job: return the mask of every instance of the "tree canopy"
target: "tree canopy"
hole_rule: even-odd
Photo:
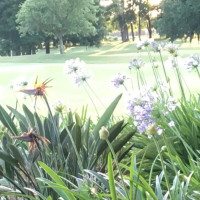
[[[166,37],[171,39],[172,41],[178,38],[183,38],[184,36],[189,37],[192,39],[195,33],[198,34],[200,33],[200,1],[198,0],[176,0],[174,1],[170,0],[163,0],[160,5],[161,13],[158,18],[154,20],[154,25],[157,31],[160,35],[165,35]]]
[[[30,0],[26,0],[22,5],[17,15],[17,22],[19,25],[19,31],[23,34],[30,33],[30,34],[42,32],[52,35],[58,38],[60,42],[60,53],[63,53],[63,36],[75,34],[80,34],[84,36],[94,35],[96,31],[94,25],[97,19],[96,16],[96,7],[94,4],[93,0],[61,0],[63,1],[57,0],[46,0],[40,1]]]

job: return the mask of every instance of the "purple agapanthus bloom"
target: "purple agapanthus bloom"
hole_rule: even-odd
[[[130,97],[130,98],[127,103],[127,108],[129,115],[133,116],[134,118],[135,125],[136,125],[138,130],[141,134],[145,132],[148,136],[149,134],[147,131],[147,130],[151,125],[155,123],[153,119],[152,118],[152,112],[154,109],[154,104],[156,100],[154,95],[146,90],[142,91],[142,89],[139,94],[136,96]]]
[[[125,74],[118,73],[113,79],[112,81],[111,81],[116,88],[120,88],[118,87],[123,86],[126,80],[129,79],[128,76],[124,75]]]

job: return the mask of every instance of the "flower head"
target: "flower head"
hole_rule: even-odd
[[[28,152],[29,150],[29,152],[33,152],[36,148],[39,148],[40,150],[39,141],[45,144],[46,145],[50,144],[50,142],[47,138],[40,136],[36,134],[35,134],[33,129],[32,128],[29,132],[25,133],[24,133],[20,136],[13,136],[14,139],[23,140],[21,141],[29,142]]]
[[[172,56],[177,57],[178,55],[177,50],[178,52],[178,48],[173,42],[172,44],[171,42],[166,45],[167,50]]]
[[[111,81],[116,88],[118,88],[123,85],[124,85],[125,82],[128,78],[126,75],[119,73],[112,79],[114,80]]]
[[[99,135],[100,139],[104,140],[108,139],[109,135],[109,131],[103,126],[102,126],[99,132]]]
[[[18,77],[18,78],[11,82],[10,87],[12,89],[15,91],[19,91],[21,89],[25,89],[28,84],[28,82],[26,78],[22,77]]]
[[[143,66],[144,66],[144,62],[140,59],[142,58],[136,58],[130,61],[130,63],[129,68],[130,70],[134,68],[139,69]]]
[[[53,106],[55,110],[57,113],[61,113],[65,112],[66,108],[66,105],[62,104],[62,102],[61,101],[57,101]]]
[[[163,44],[159,43],[155,41],[154,40],[151,44],[152,48],[155,52],[161,52],[163,48]]]
[[[196,67],[200,67],[200,56],[196,55],[192,55],[190,56],[186,59],[186,63],[184,64],[187,66],[187,70],[190,71],[193,69],[198,68]]]
[[[133,116],[134,120],[134,123],[137,127],[138,131],[142,134],[142,133],[146,133],[149,137],[151,135],[149,132],[150,127],[154,125],[152,124],[155,124],[152,114],[154,110],[154,104],[156,100],[156,96],[148,90],[142,89],[138,94],[134,93],[136,94],[132,96],[131,95],[127,103],[127,108],[129,115]],[[156,129],[157,131],[157,126]]]
[[[170,112],[175,110],[177,108],[175,107],[180,107],[180,103],[176,101],[177,100],[172,97],[169,97],[166,104],[167,107]]]
[[[84,61],[80,60],[80,58],[75,58],[77,59],[71,59],[66,61],[64,67],[64,73],[69,74],[73,74],[71,75],[78,73],[78,72],[83,70],[85,66],[86,65]]]
[[[80,87],[83,83],[87,82],[87,80],[91,78],[91,74],[87,71],[80,71],[75,75],[73,77],[74,81],[77,86]]]
[[[175,126],[175,125],[174,121],[171,121],[167,124],[171,127]]]
[[[38,84],[37,80],[38,82],[38,77],[36,77],[34,85],[34,88],[32,89],[23,89],[19,90],[19,91],[29,95],[39,96],[43,96],[45,93],[46,88],[51,87],[46,85],[53,79],[47,79],[43,82],[39,82]]]
[[[152,38],[149,39],[147,38],[137,43],[137,48],[138,50],[145,49],[143,48],[150,46],[148,45],[152,45],[150,44],[155,40]]]

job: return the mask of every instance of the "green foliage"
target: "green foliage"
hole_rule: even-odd
[[[126,146],[127,142],[135,132],[133,131],[127,135],[129,136],[122,140],[123,135],[120,135],[125,126],[122,120],[115,124],[111,123],[110,118],[122,95],[119,95],[110,105],[106,110],[95,126],[91,120],[87,120],[83,110],[82,117],[75,113],[70,112],[66,114],[66,117],[58,113],[53,116],[50,109],[48,117],[39,117],[37,113],[32,113],[27,106],[23,105],[23,114],[12,108],[8,107],[15,119],[14,122],[3,107],[0,108],[0,119],[1,121],[7,129],[7,133],[3,133],[2,143],[2,147],[0,151],[0,157],[4,162],[5,168],[0,168],[1,175],[9,182],[12,184],[11,190],[17,189],[22,193],[28,195],[31,190],[32,189],[44,195],[50,195],[54,198],[56,198],[57,192],[60,196],[67,195],[71,196],[71,191],[68,195],[68,190],[61,194],[57,189],[55,189],[56,193],[49,188],[43,188],[42,183],[37,183],[36,178],[40,176],[39,180],[47,183],[46,176],[50,169],[41,164],[46,172],[41,170],[37,163],[37,159],[49,165],[55,172],[67,178],[67,182],[62,182],[61,186],[72,186],[68,182],[75,183],[74,176],[78,177],[80,173],[83,173],[82,169],[95,169],[99,168],[105,172],[105,162],[101,162],[109,152],[107,145],[104,141],[99,140],[99,131],[101,127],[111,124],[109,130],[110,134],[109,139],[116,148],[115,149],[116,153],[122,151]],[[34,132],[43,137],[45,137],[51,142],[49,146],[44,146],[38,139],[38,148],[32,152],[28,152],[28,148],[26,144],[22,142],[15,141],[8,135],[11,133],[18,136],[21,131],[29,132],[32,127],[34,127]],[[51,176],[57,184],[60,179],[56,179],[56,175],[51,173]],[[127,151],[121,155],[119,153],[121,159],[129,152]],[[51,187],[56,186],[51,182],[47,182]],[[28,192],[23,188],[29,188]]]
[[[16,55],[25,54],[30,54],[35,52],[35,46],[39,44],[41,41],[41,37],[37,35],[35,35],[27,37],[20,37],[20,36],[16,27],[17,27],[17,23],[15,21],[15,16],[17,13],[19,9],[20,4],[24,2],[24,0],[13,0],[9,1],[3,0],[0,3],[0,55],[5,56],[10,56],[11,54],[11,49],[12,51],[12,56]]]
[[[191,41],[195,33],[198,34],[200,33],[200,25],[199,21],[200,17],[199,11],[200,7],[200,2],[197,0],[188,0],[182,1],[184,0],[173,1],[169,0],[165,0],[160,4],[161,12],[160,16],[154,21],[154,25],[157,31],[160,35],[164,35],[168,38],[169,38],[173,41],[178,38],[183,38],[184,36],[189,37]]]
[[[89,0],[82,1],[80,0],[69,0],[71,1],[65,0],[61,1],[57,0],[51,0],[39,1],[35,2],[34,0],[26,0],[22,5],[17,15],[17,22],[19,26],[20,33],[24,34],[28,33],[32,34],[42,32],[46,34],[52,34],[59,39],[60,43],[60,53],[63,53],[64,49],[63,48],[63,36],[73,34],[81,34],[82,36],[95,35],[95,30],[94,23],[96,20],[96,8],[93,4],[93,1]]]

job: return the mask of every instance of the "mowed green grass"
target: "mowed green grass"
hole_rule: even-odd
[[[65,54],[60,55],[57,49],[51,50],[51,54],[47,55],[45,54],[44,50],[39,50],[36,55],[9,57],[0,57],[0,96],[1,104],[14,106],[17,98],[20,104],[26,103],[31,108],[33,104],[33,99],[28,98],[24,101],[20,92],[14,92],[8,88],[11,82],[20,76],[27,77],[32,83],[37,74],[40,81],[50,78],[54,79],[49,83],[52,87],[47,89],[47,93],[50,104],[53,105],[58,99],[68,106],[67,107],[80,112],[83,105],[89,105],[89,115],[96,115],[95,111],[89,97],[83,87],[76,87],[71,78],[63,73],[63,67],[66,60],[78,57],[86,62],[88,70],[92,72],[93,76],[89,83],[90,85],[99,97],[105,106],[106,108],[116,96],[124,90],[118,89],[115,89],[110,82],[113,76],[118,73],[129,73],[128,67],[130,59],[142,56],[143,60],[147,63],[143,69],[146,78],[149,85],[154,85],[154,80],[151,67],[148,63],[149,61],[148,55],[146,52],[138,53],[135,44],[130,42],[124,44],[119,42],[114,42],[110,43],[106,43],[99,48],[91,47],[88,48],[84,47],[74,47],[67,50]],[[197,75],[193,72],[189,73],[186,71],[184,66],[181,66],[183,76],[192,93],[195,93],[199,91],[199,80]],[[196,42],[190,43],[178,43],[180,49],[179,53],[181,57],[185,57],[191,54],[198,54],[200,47]],[[179,94],[178,85],[172,69],[166,68],[171,79],[174,93],[177,97]],[[121,114],[124,113],[125,107],[126,95],[124,95],[122,100],[119,105],[117,112]],[[99,102],[93,94],[89,91],[101,114],[105,109]],[[37,101],[38,105],[38,109],[43,111],[45,108],[41,99]],[[136,75],[133,73],[133,83],[135,88],[137,88]],[[164,51],[163,56],[165,60],[168,58],[169,54]],[[152,56],[157,57],[159,56],[153,53]]]

